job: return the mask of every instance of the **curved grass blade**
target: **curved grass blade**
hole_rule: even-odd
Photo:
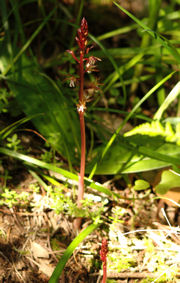
[[[37,159],[8,149],[1,147],[0,148],[0,153],[5,154],[12,157],[26,162],[30,165],[35,165],[42,168],[47,169],[60,174],[64,176],[65,178],[77,181],[78,183],[79,176],[75,174],[64,169],[58,167],[54,165],[41,161]],[[121,198],[121,196],[115,193],[111,192],[111,191],[100,184],[96,182],[94,182],[88,178],[85,177],[84,179],[85,181],[85,185],[90,187],[91,188],[96,190],[109,196],[110,197],[115,197]]]
[[[132,25],[120,28],[117,29],[106,33],[97,37],[97,40],[101,41],[102,40],[106,39],[122,34],[126,33],[126,34],[131,31],[137,28],[137,24],[132,24]]]
[[[117,3],[115,2],[113,2],[116,6],[126,14],[134,21],[146,31],[155,39],[165,47],[169,52],[177,61],[180,65],[180,55],[175,47],[171,44],[169,40],[168,40],[164,37],[151,29],[141,21],[138,19],[133,15]]]
[[[149,13],[148,20],[148,24],[149,28],[153,30],[154,28],[156,31],[156,28],[159,16],[160,9],[161,3],[162,0],[149,0],[149,9],[148,15]],[[140,47],[145,48],[149,47],[149,49],[151,49],[150,44],[151,46],[151,38],[149,34],[148,33],[144,33],[142,36]],[[135,78],[140,76],[142,73],[144,66],[141,62],[141,64],[136,64],[133,77]],[[138,83],[134,82],[131,86],[130,92],[133,93],[135,93],[138,88]],[[146,54],[142,54],[142,59],[143,57]]]
[[[30,120],[31,120],[39,115],[43,115],[41,114],[35,114],[37,115],[33,115],[26,117],[25,117],[15,122],[10,125],[9,125],[0,131],[0,138],[1,136],[2,135],[3,135],[2,138],[3,139],[5,138],[20,125],[29,121]]]
[[[118,114],[126,116],[129,112],[117,109],[112,108],[96,107],[93,107],[89,108],[89,112],[90,112],[92,108],[92,111],[109,112],[110,113],[118,113]],[[145,114],[134,113],[132,117],[143,120],[150,122],[152,121],[152,119],[144,115]]]
[[[180,82],[178,82],[171,91],[157,111],[154,116],[154,119],[156,119],[160,120],[164,111],[168,108],[168,107],[177,97],[180,93]]]
[[[139,62],[144,54],[145,53],[140,53],[135,56],[127,63],[122,66],[119,67],[117,71],[113,73],[108,77],[104,83],[104,84],[108,84],[107,85],[104,89],[104,91],[107,91],[112,85],[112,84],[116,82],[119,76],[120,73],[121,77],[125,72],[131,68]]]
[[[12,8],[13,13],[15,18],[15,30],[14,34],[16,35],[16,41],[15,39],[14,44],[17,44],[18,34],[20,35],[21,41],[24,45],[25,41],[25,34],[23,29],[23,25],[21,21],[21,18],[19,12],[20,8],[19,1],[11,0],[10,1]]]
[[[101,156],[101,160],[102,160],[106,153],[109,149],[116,138],[123,127],[127,122],[133,115],[136,111],[142,104],[145,101],[163,84],[169,79],[171,78],[176,71],[174,71],[167,76],[157,84],[140,100],[134,107],[130,113],[129,113],[121,124],[112,136],[105,147],[103,151]],[[97,163],[96,163],[93,168],[89,176],[90,179],[92,179],[92,178],[95,173],[97,167]]]
[[[29,170],[29,172],[37,181],[47,192],[48,190],[48,186],[47,185],[35,171],[31,170]]]
[[[71,256],[78,245],[91,233],[100,225],[97,224],[91,224],[85,229],[81,232],[80,233],[71,243],[68,247],[58,263],[49,281],[49,283],[57,283],[60,276],[68,260]]]
[[[31,36],[29,39],[24,45],[18,53],[13,59],[12,63],[8,64],[5,70],[3,70],[3,75],[6,75],[13,65],[14,64],[15,64],[20,57],[30,45],[31,43],[38,34],[42,29],[44,26],[49,20],[52,16],[56,10],[56,6],[43,21]]]
[[[123,92],[124,100],[126,101],[127,94],[125,85],[122,77],[122,72],[121,74],[120,69],[117,65],[114,59],[108,51],[98,39],[93,36],[94,35],[89,34],[89,36],[98,46],[99,44],[99,46],[110,61],[112,64],[116,72],[115,72],[117,76],[117,80],[119,78],[121,83]],[[107,91],[108,88],[107,87],[103,90],[106,91]]]

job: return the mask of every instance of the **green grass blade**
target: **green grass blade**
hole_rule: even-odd
[[[124,97],[125,101],[126,101],[127,94],[125,85],[123,80],[122,75],[114,59],[105,47],[101,44],[99,40],[92,35],[89,35],[90,38],[98,45],[99,45],[99,46],[110,61],[111,62],[113,66],[116,71],[117,79],[119,78],[121,83]],[[104,91],[105,91],[108,89],[106,88]]]
[[[8,52],[9,57],[9,61],[13,64],[12,62],[13,58],[13,52],[12,48],[10,32],[8,19],[6,5],[6,1],[2,0],[0,0],[1,13],[2,25],[3,27],[5,32],[5,36],[3,41],[0,41],[0,49],[1,53],[0,68],[0,69],[2,73],[3,65],[3,60],[4,62],[3,54],[4,52]],[[8,42],[7,43],[7,45],[5,47],[4,41]]]
[[[146,31],[155,39],[165,47],[169,52],[176,60],[180,65],[180,55],[175,47],[171,44],[169,40],[168,40],[164,37],[160,35],[156,32],[152,30],[146,25],[141,21],[138,19],[133,15],[121,6],[118,3],[114,2],[115,5],[126,14],[134,21]]]
[[[117,113],[124,116],[128,115],[129,112],[117,109],[111,108],[107,107],[109,108],[99,107],[92,107],[88,109],[90,110],[88,111],[97,111],[106,112],[113,113]],[[149,122],[153,120],[152,119],[142,114],[137,113],[139,114],[134,113],[132,117],[139,119],[144,120]]]
[[[180,83],[179,81],[171,91],[157,111],[154,116],[154,119],[156,119],[160,120],[162,117],[163,112],[167,109],[170,104],[175,100],[180,93]]]
[[[154,154],[154,151],[146,147],[141,146],[138,148],[138,152],[144,155],[145,156],[147,156],[151,158],[156,158],[154,159],[162,161],[167,162],[167,166],[169,164],[173,164],[179,166],[179,158],[177,158],[156,152],[156,154]]]
[[[97,37],[97,40],[101,41],[105,39],[106,39],[122,34],[126,33],[126,34],[131,31],[137,28],[137,24],[132,24],[132,25],[125,27],[120,28],[106,33]]]
[[[116,82],[120,74],[122,76],[124,73],[138,63],[141,59],[143,55],[142,54],[141,52],[140,54],[138,54],[129,61],[129,62],[124,65],[119,67],[118,70],[109,76],[104,83],[105,84],[107,84],[104,88],[105,93],[112,85],[112,84]]]
[[[101,157],[101,161],[105,155],[110,148],[112,144],[118,135],[120,131],[127,122],[133,115],[136,111],[142,104],[145,101],[163,84],[169,79],[172,77],[175,72],[175,71],[171,73],[162,80],[151,89],[140,101],[136,104],[132,110],[126,117],[119,127],[112,136],[108,142],[102,153]],[[92,179],[97,167],[97,163],[96,163],[93,168],[89,176],[90,179]]]
[[[19,126],[22,124],[23,124],[31,120],[36,117],[38,117],[36,116],[41,114],[36,114],[38,115],[32,115],[21,119],[17,121],[6,127],[0,131],[0,136],[2,136],[2,139],[6,138],[7,136]]]
[[[13,59],[13,62],[9,64],[8,65],[4,71],[3,70],[3,75],[6,75],[9,71],[13,65],[14,64],[15,64],[20,57],[30,45],[31,43],[38,34],[42,29],[44,26],[49,20],[52,16],[56,10],[56,6],[43,21],[36,30],[31,36],[29,39],[24,45],[18,53]]]
[[[15,39],[14,43],[17,44],[18,34],[20,34],[21,41],[24,45],[25,41],[25,36],[23,28],[23,23],[22,25],[21,18],[19,12],[19,2],[14,0],[10,0],[10,1],[13,11],[15,18],[15,27],[16,25],[15,35],[16,41]]]
[[[68,247],[58,263],[49,281],[49,283],[57,283],[60,276],[69,258],[70,258],[74,251],[83,240],[99,226],[98,224],[91,224],[85,229],[81,232],[80,233],[71,243]]]
[[[110,55],[116,60],[116,58],[125,59],[131,58],[136,55],[140,53],[142,53],[148,55],[154,55],[154,53],[162,46],[158,43],[151,45],[151,48],[148,47],[144,48],[140,47],[128,47],[112,48],[108,48],[107,50]],[[103,53],[102,50],[96,50],[92,52],[91,51],[92,55],[102,58],[100,59],[104,58],[103,59],[107,57],[106,54]]]
[[[75,174],[64,169],[60,168],[56,166],[28,156],[11,150],[1,147],[0,148],[0,153],[5,154],[12,157],[23,161],[29,164],[30,165],[35,165],[41,168],[47,169],[60,174],[64,176],[65,178],[77,181],[78,183],[78,175]],[[90,187],[90,188],[94,189],[111,197],[116,197],[121,198],[120,196],[112,192],[111,191],[100,184],[96,182],[94,182],[88,178],[85,178],[85,185]]]
[[[134,107],[131,112],[127,115],[123,122],[113,135],[109,142],[108,143],[102,155],[102,159],[106,153],[109,148],[122,128],[132,116],[136,111],[142,104],[145,101],[162,85],[174,75],[175,71],[174,71],[164,78],[149,91]]]
[[[155,29],[156,31],[156,27],[161,4],[161,0],[149,0],[149,12],[148,25],[150,29]],[[144,33],[142,37],[141,43],[141,47],[143,48],[147,48],[150,44],[151,37],[150,36],[148,33]],[[141,74],[143,70],[144,65],[142,64],[137,64],[134,71],[134,77],[139,77]],[[138,86],[138,83],[133,83],[131,86],[130,92],[133,93],[137,90]],[[144,53],[141,53],[143,58],[144,54]]]
[[[175,143],[171,142],[167,142],[163,139],[158,136],[152,136],[137,134],[130,137],[125,137],[119,136],[116,142],[112,144],[111,148],[100,162],[98,162],[96,173],[102,175],[112,175],[122,173],[124,174],[142,172],[157,169],[173,165],[178,166],[179,162],[180,152],[180,147]],[[90,172],[90,168],[92,168],[91,163],[88,169]]]
[[[35,171],[31,170],[29,170],[29,172],[37,181],[47,192],[48,190],[48,186],[47,185],[40,177]]]

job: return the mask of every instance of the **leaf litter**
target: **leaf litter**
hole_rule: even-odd
[[[86,202],[90,211],[89,215],[101,215],[98,219],[101,223],[100,228],[95,231],[84,240],[82,244],[78,246],[73,255],[67,263],[62,276],[59,282],[100,282],[102,278],[102,264],[100,258],[100,254],[101,242],[104,237],[108,239],[107,274],[109,282],[179,282],[180,275],[179,271],[180,265],[180,243],[179,236],[180,230],[177,223],[171,223],[164,209],[164,222],[157,219],[156,215],[157,209],[157,200],[155,200],[154,195],[150,190],[137,192],[129,188],[121,191],[116,188],[111,188],[121,194],[123,198],[119,200],[113,200],[107,199],[98,192],[98,196],[93,192],[87,190],[86,199],[90,198],[94,205],[90,205]],[[24,180],[26,189],[29,194],[29,199],[26,206],[23,201],[23,206],[18,205],[11,207],[5,205],[1,206],[0,211],[0,278],[1,282],[48,282],[51,275],[58,261],[75,236],[73,229],[73,217],[67,213],[69,203],[66,203],[66,209],[58,214],[51,206],[54,200],[46,193],[31,191],[32,184],[36,184],[34,180],[27,175],[27,180]],[[66,187],[65,195],[72,197],[72,192],[71,188]],[[88,226],[91,221],[89,218],[85,218],[83,227]],[[112,187],[112,182],[107,184]],[[102,203],[104,203],[103,209],[101,209]],[[98,214],[92,214],[97,210]]]

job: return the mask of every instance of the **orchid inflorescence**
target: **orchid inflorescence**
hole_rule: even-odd
[[[83,75],[86,73],[90,73],[95,71],[99,71],[96,68],[96,62],[101,60],[100,58],[93,56],[87,56],[89,52],[93,47],[93,46],[87,47],[88,43],[87,39],[88,35],[88,24],[85,18],[83,18],[81,22],[81,25],[77,32],[77,35],[75,39],[78,44],[79,50],[79,58],[75,55],[74,51],[70,50],[67,50],[68,53],[72,55],[73,58],[79,65],[80,70],[83,72]],[[79,91],[79,103],[77,104],[77,108],[78,112],[83,111],[86,109],[86,100],[85,96],[81,93]],[[72,76],[69,79],[70,83],[70,87],[75,87],[75,85],[81,80],[80,76],[79,78]],[[83,71],[82,69],[83,66]],[[97,90],[97,85],[96,88]]]

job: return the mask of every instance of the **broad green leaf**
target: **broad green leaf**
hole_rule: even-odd
[[[8,76],[7,82],[11,90],[14,94],[19,105],[27,116],[37,115],[32,121],[40,133],[45,137],[52,147],[56,150],[63,156],[68,159],[69,163],[70,164],[75,161],[76,152],[79,151],[80,145],[80,137],[79,120],[75,110],[76,108],[71,101],[66,98],[60,88],[49,78],[40,72],[38,65],[32,63],[27,57],[23,55],[15,66],[15,72]]]
[[[134,128],[128,132],[124,133],[126,137],[131,136],[138,134],[144,136],[142,135],[147,135],[150,137],[156,136],[160,136],[164,138],[166,142],[174,142],[178,144],[176,145],[180,145],[180,123],[176,124],[176,127],[174,127],[174,130],[170,122],[165,122],[167,123],[163,124],[158,120],[154,120],[156,121],[151,121],[151,123],[144,123]]]
[[[95,159],[94,161],[97,165],[96,170],[96,174],[110,174],[127,173],[142,172],[155,169],[166,167],[170,165],[179,165],[180,151],[180,146],[174,143],[167,142],[166,143],[162,137],[151,137],[143,135],[133,135],[135,136],[125,138],[123,137],[119,137],[115,144],[114,142],[102,160],[99,160],[98,156],[102,154],[100,153],[104,150],[102,146],[96,153],[97,155],[97,160]],[[87,166],[87,172],[91,171],[91,169],[94,166],[93,162]]]
[[[136,180],[135,183],[134,187],[133,188],[135,191],[144,190],[148,189],[150,186],[148,182],[144,180],[138,179],[140,180]]]
[[[74,251],[83,240],[91,233],[96,229],[97,229],[99,225],[97,224],[91,224],[85,229],[81,232],[80,233],[71,243],[68,247],[65,252],[62,256],[57,265],[49,281],[49,283],[57,283],[60,276],[69,258],[70,258]]]
[[[72,101],[65,96],[61,87],[58,87],[55,82],[48,77],[41,73],[40,67],[37,63],[35,57],[29,58],[25,53],[25,52],[35,38],[48,22],[56,10],[56,7],[46,16],[28,40],[24,44],[20,51],[16,46],[12,44],[8,26],[8,19],[6,11],[6,5],[3,5],[3,17],[2,22],[4,27],[7,31],[4,37],[0,42],[0,49],[2,54],[0,62],[0,69],[4,76],[10,90],[14,95],[19,105],[26,115],[31,116],[36,116],[33,120],[33,122],[39,132],[41,133],[54,149],[58,151],[62,156],[68,160],[69,166],[72,170],[72,163],[76,163],[79,158],[80,146],[80,136],[79,119],[77,114],[75,105],[73,105]]]
[[[172,72],[172,73],[165,77],[150,90],[147,93],[133,108],[131,111],[125,118],[121,124],[112,136],[103,149],[101,149],[101,155],[100,157],[96,163],[94,161],[94,165],[91,169],[90,173],[89,178],[92,179],[94,174],[97,173],[97,167],[99,167],[99,163],[98,165],[99,160],[102,160],[110,149],[115,140],[118,136],[119,133],[124,126],[127,122],[134,114],[141,105],[166,81],[171,77],[172,77],[175,72]],[[118,170],[109,170],[111,171],[115,171],[111,174],[116,174],[115,172],[118,172]],[[159,168],[162,166],[163,167],[162,163]],[[108,168],[110,167],[108,166],[107,166]],[[111,165],[113,165],[112,163]],[[150,170],[149,168],[148,170]],[[121,160],[121,157],[120,158]],[[122,163],[121,164],[122,166]],[[114,169],[114,166],[113,167]]]
[[[171,189],[175,188],[179,188],[179,194],[180,192],[180,175],[175,173],[175,172],[168,170],[166,170],[162,172],[161,179],[160,183],[155,187],[156,193],[164,195],[165,194]]]

